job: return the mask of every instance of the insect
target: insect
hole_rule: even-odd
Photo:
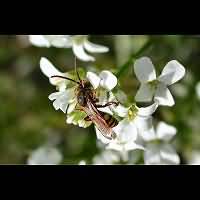
[[[81,79],[77,70],[76,65],[76,58],[75,60],[75,71],[77,75],[79,81],[73,80],[73,79],[61,76],[53,76],[50,78],[60,78],[68,80],[73,82],[77,84],[78,86],[76,89],[76,95],[78,104],[80,108],[79,110],[84,111],[87,115],[88,116],[84,119],[87,121],[92,121],[97,128],[104,137],[111,140],[116,138],[116,135],[112,128],[118,125],[118,121],[111,115],[102,112],[97,109],[98,108],[103,108],[112,105],[116,105],[116,106],[120,103],[116,102],[109,102],[104,105],[99,105],[96,103],[100,100],[96,97],[96,93],[90,82],[85,80],[81,80]]]

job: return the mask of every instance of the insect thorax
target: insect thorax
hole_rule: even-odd
[[[82,106],[86,106],[87,104],[87,99],[90,99],[93,103],[94,101],[95,103],[96,99],[95,91],[90,83],[86,81],[83,81],[81,85],[79,85],[77,91],[78,91],[77,94],[77,99],[78,103]]]

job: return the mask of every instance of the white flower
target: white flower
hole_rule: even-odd
[[[168,144],[168,143],[175,135],[177,131],[175,127],[169,125],[163,122],[160,122],[157,127],[157,129],[155,132],[153,128],[145,133],[143,133],[143,139],[148,143],[145,147],[144,158],[145,164],[179,164],[180,160],[179,156],[178,155],[174,149],[172,145]]]
[[[53,64],[47,59],[43,57],[40,61],[40,67],[42,72],[48,77],[51,84],[56,86],[59,91],[51,94],[49,97],[50,100],[53,101],[53,105],[56,110],[62,110],[65,114],[67,109],[68,109],[68,113],[71,113],[75,108],[77,101],[75,95],[75,86],[70,88],[67,88],[68,85],[70,81],[67,80],[62,78],[58,78],[56,77],[52,78],[52,76],[59,76],[68,77],[69,79],[70,75],[67,73],[63,73],[61,72],[53,66]]]
[[[109,150],[106,150],[97,155],[93,158],[93,164],[98,165],[107,165],[116,164],[120,162],[120,156],[117,152]]]
[[[123,115],[124,119],[120,121],[118,125],[115,127],[113,129],[117,136],[115,140],[110,140],[102,136],[102,134],[96,129],[97,138],[102,142],[107,145],[106,149],[110,149],[122,152],[125,152],[137,149],[141,149],[144,150],[143,146],[137,143],[138,135],[139,137],[139,132],[149,130],[152,126],[152,120],[151,116],[155,111],[157,109],[158,105],[159,104],[155,103],[154,104],[148,107],[144,108],[139,108],[135,105],[130,107],[131,108],[123,108],[122,104],[120,109],[118,111],[118,115]],[[126,109],[126,115],[124,115],[125,111]],[[120,110],[121,110],[122,113],[120,113]]]
[[[85,160],[81,160],[78,165],[86,165],[86,161]]]
[[[100,86],[105,89],[109,91],[111,91],[117,84],[117,79],[115,75],[109,71],[105,70],[103,71],[99,74],[99,76],[96,74],[92,72],[87,72],[87,75],[86,76],[88,80],[89,80],[92,85],[94,89],[96,89]]]
[[[73,110],[73,112],[69,113],[69,111],[67,116],[66,123],[69,124],[78,125],[80,127],[85,128],[89,127],[92,123],[91,121],[87,121],[86,122],[85,117],[87,117],[87,114],[84,112],[82,112],[78,110]]]
[[[34,45],[40,47],[51,47],[51,46],[59,48],[72,48],[74,53],[80,60],[87,61],[95,61],[95,58],[87,54],[85,51],[86,50],[91,53],[104,53],[109,51],[109,49],[108,48],[104,46],[91,43],[88,39],[88,36],[86,35],[30,35],[29,38],[30,42]]]
[[[63,91],[66,89],[67,83],[70,81],[60,78],[50,78],[53,76],[60,76],[69,77],[69,74],[60,72],[59,70],[55,68],[51,62],[46,58],[42,57],[40,61],[40,68],[44,75],[48,77],[51,84],[57,86],[59,91]]]
[[[32,153],[28,159],[27,163],[30,165],[56,165],[60,163],[61,163],[62,159],[62,155],[55,147],[43,146],[32,152]]]
[[[70,88],[72,89],[67,89],[67,90],[54,93],[53,92],[50,96],[49,94],[49,98],[51,101],[55,101],[53,103],[53,107],[54,105],[55,110],[60,110],[58,109],[62,110],[65,114],[69,104],[72,104],[73,107],[72,111],[75,108],[76,104],[76,100],[74,92],[74,88]]]
[[[141,83],[141,85],[137,93],[135,98],[137,102],[148,102],[152,101],[153,98],[158,101],[160,105],[173,106],[175,103],[172,95],[167,87],[173,84],[183,78],[185,74],[185,69],[178,61],[174,60],[171,61],[167,63],[167,64],[164,68],[161,74],[157,79],[156,74],[156,72],[154,66],[149,58],[145,57],[144,57],[135,61],[134,68],[135,73],[138,79]]]

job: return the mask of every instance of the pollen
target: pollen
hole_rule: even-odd
[[[133,105],[128,111],[128,118],[129,120],[133,120],[137,115],[138,109],[137,110],[136,105]]]
[[[159,81],[158,80],[155,80],[148,82],[149,85],[152,89],[156,89],[159,83]]]

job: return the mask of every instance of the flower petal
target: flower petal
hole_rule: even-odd
[[[28,164],[31,165],[53,165],[59,164],[62,160],[62,155],[56,148],[52,147],[42,146],[44,147],[41,147],[32,152],[32,153],[28,159]]]
[[[159,146],[158,146],[154,144],[148,144],[146,147],[146,149],[144,153],[144,160],[145,164],[150,165],[160,164],[161,162],[160,151]]]
[[[183,78],[185,74],[185,68],[177,61],[175,60],[171,60],[173,61],[168,62],[166,66],[164,68],[161,75],[158,79],[160,81],[166,84],[166,85],[170,85],[173,84]]]
[[[87,72],[87,75],[86,76],[89,81],[92,85],[94,89],[97,89],[99,87],[100,81],[101,80],[95,73],[91,72]]]
[[[104,113],[106,113],[110,115],[113,115],[113,113],[109,107],[104,107],[106,108],[97,108],[98,110]]]
[[[157,139],[156,133],[153,126],[152,127],[152,128],[146,131],[140,132],[139,133],[142,138],[145,142],[147,142]]]
[[[98,139],[103,143],[106,144],[108,144],[112,141],[103,136],[101,132],[100,132],[96,126],[95,125],[95,129],[97,138]]]
[[[75,43],[74,41],[73,46],[73,51],[74,53],[77,57],[78,58],[83,61],[95,61],[95,58],[87,54],[84,49],[83,44]]]
[[[109,48],[108,48],[104,46],[95,44],[90,42],[86,39],[84,43],[84,46],[87,51],[93,53],[104,53],[109,51]]]
[[[117,126],[113,128],[113,131],[117,134],[117,138],[116,138],[118,142],[123,143],[125,143],[131,141],[135,141],[137,138],[137,129],[136,125],[132,122],[130,122],[126,119],[125,119],[121,121],[120,121],[118,125]]]
[[[106,148],[107,149],[119,151],[124,151],[124,145],[123,144],[119,144],[115,142],[110,142]]]
[[[135,98],[136,102],[150,102],[152,101],[155,90],[149,85],[144,83],[142,83],[139,89],[136,94]]]
[[[50,43],[53,46],[59,48],[68,48],[72,46],[71,36],[67,35],[47,35],[45,36],[44,36]]]
[[[72,113],[75,109],[77,104],[77,100],[75,99],[73,103],[70,103],[68,109],[67,110],[67,114],[68,114]]]
[[[99,76],[101,80],[100,83],[101,86],[106,89],[110,91],[111,90],[117,85],[117,80],[116,76],[109,71],[105,71],[107,70],[103,71],[102,71]]]
[[[158,138],[162,140],[167,141],[171,140],[176,134],[177,131],[175,127],[169,125],[164,122],[160,122],[157,127],[156,133]]]
[[[152,81],[156,79],[156,74],[154,66],[151,61],[148,57],[143,57],[135,61],[134,68],[134,69],[136,76],[141,83],[146,83],[150,81]]]
[[[42,35],[30,35],[29,37],[29,41],[34,45],[40,47],[50,47],[50,44],[48,40]]]
[[[147,131],[151,129],[153,125],[152,121],[152,117],[144,117],[136,116],[134,120],[134,122],[136,126],[137,127],[139,132],[143,132]]]
[[[53,66],[53,65],[47,58],[43,57],[40,59],[40,68],[44,75],[45,75],[49,78],[52,76],[57,75],[61,75],[62,77],[63,73],[62,73],[57,69]]]
[[[158,84],[158,85],[154,99],[154,100],[158,102],[159,105],[167,106],[171,106],[170,107],[174,105],[175,103],[172,95],[168,88],[163,84],[162,83]]]
[[[138,116],[143,117],[149,117],[150,116],[157,110],[158,106],[158,102],[156,101],[151,105],[146,107],[142,107],[138,108],[138,114],[137,112]]]
[[[123,117],[127,116],[129,108],[127,108],[123,106],[120,104],[117,106],[112,106],[112,111],[115,111],[113,112],[119,116],[119,117]]]
[[[145,148],[141,145],[137,144],[134,142],[131,141],[127,143],[124,145],[125,152],[126,151],[137,150],[135,149],[140,150],[145,150]]]
[[[79,165],[86,165],[86,161],[85,160],[81,160],[78,164]]]
[[[103,165],[108,164],[112,164],[120,162],[120,157],[118,153],[113,151],[107,150],[106,150],[101,153],[102,154],[97,155],[93,158],[93,162],[95,165],[99,165],[100,163],[100,165],[105,164]]]
[[[180,159],[178,155],[172,146],[168,144],[165,144],[165,146],[164,144],[160,150],[161,160],[162,164],[178,164],[180,163]]]
[[[73,89],[69,89],[64,91],[54,93],[49,96],[49,98],[51,101],[56,100],[53,103],[54,108],[57,110],[61,109],[65,114],[69,103],[71,102],[74,97],[74,91]]]

